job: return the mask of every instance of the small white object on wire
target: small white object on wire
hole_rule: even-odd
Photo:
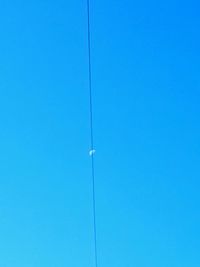
[[[95,149],[91,149],[89,152],[90,157],[91,156],[95,154],[96,150]]]

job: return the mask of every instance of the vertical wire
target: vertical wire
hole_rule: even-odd
[[[87,0],[87,25],[88,45],[88,68],[89,88],[89,92],[90,120],[90,139],[91,145],[90,149],[91,153],[91,165],[92,185],[92,195],[93,215],[93,225],[94,243],[94,247],[95,267],[99,266],[98,265],[97,256],[97,239],[96,220],[96,201],[95,182],[95,177],[94,158],[94,142],[93,123],[93,107],[92,88],[92,74],[91,55],[91,34],[90,15],[90,0]]]

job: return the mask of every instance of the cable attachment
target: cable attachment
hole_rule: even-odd
[[[89,152],[89,156],[93,156],[95,154],[96,150],[95,149],[91,149]]]

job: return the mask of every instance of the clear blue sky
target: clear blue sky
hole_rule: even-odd
[[[107,0],[91,1],[92,47],[94,113],[95,155],[97,206],[97,232],[99,267],[200,267],[200,192],[200,53],[200,30],[199,1],[155,1]],[[86,1],[50,0],[1,0],[0,5],[0,204],[0,267],[93,267],[92,197],[90,159],[88,155],[89,145],[89,114],[87,52]]]

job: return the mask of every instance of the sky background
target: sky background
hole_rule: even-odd
[[[97,215],[97,235],[99,267],[200,267],[200,192],[200,58],[200,30],[199,1],[155,1],[107,0],[91,1],[92,60],[93,82],[95,157]],[[0,0],[0,209],[0,266],[5,267],[90,267],[94,267],[93,246],[91,160],[88,153],[90,143],[88,77],[86,1],[58,0]]]

